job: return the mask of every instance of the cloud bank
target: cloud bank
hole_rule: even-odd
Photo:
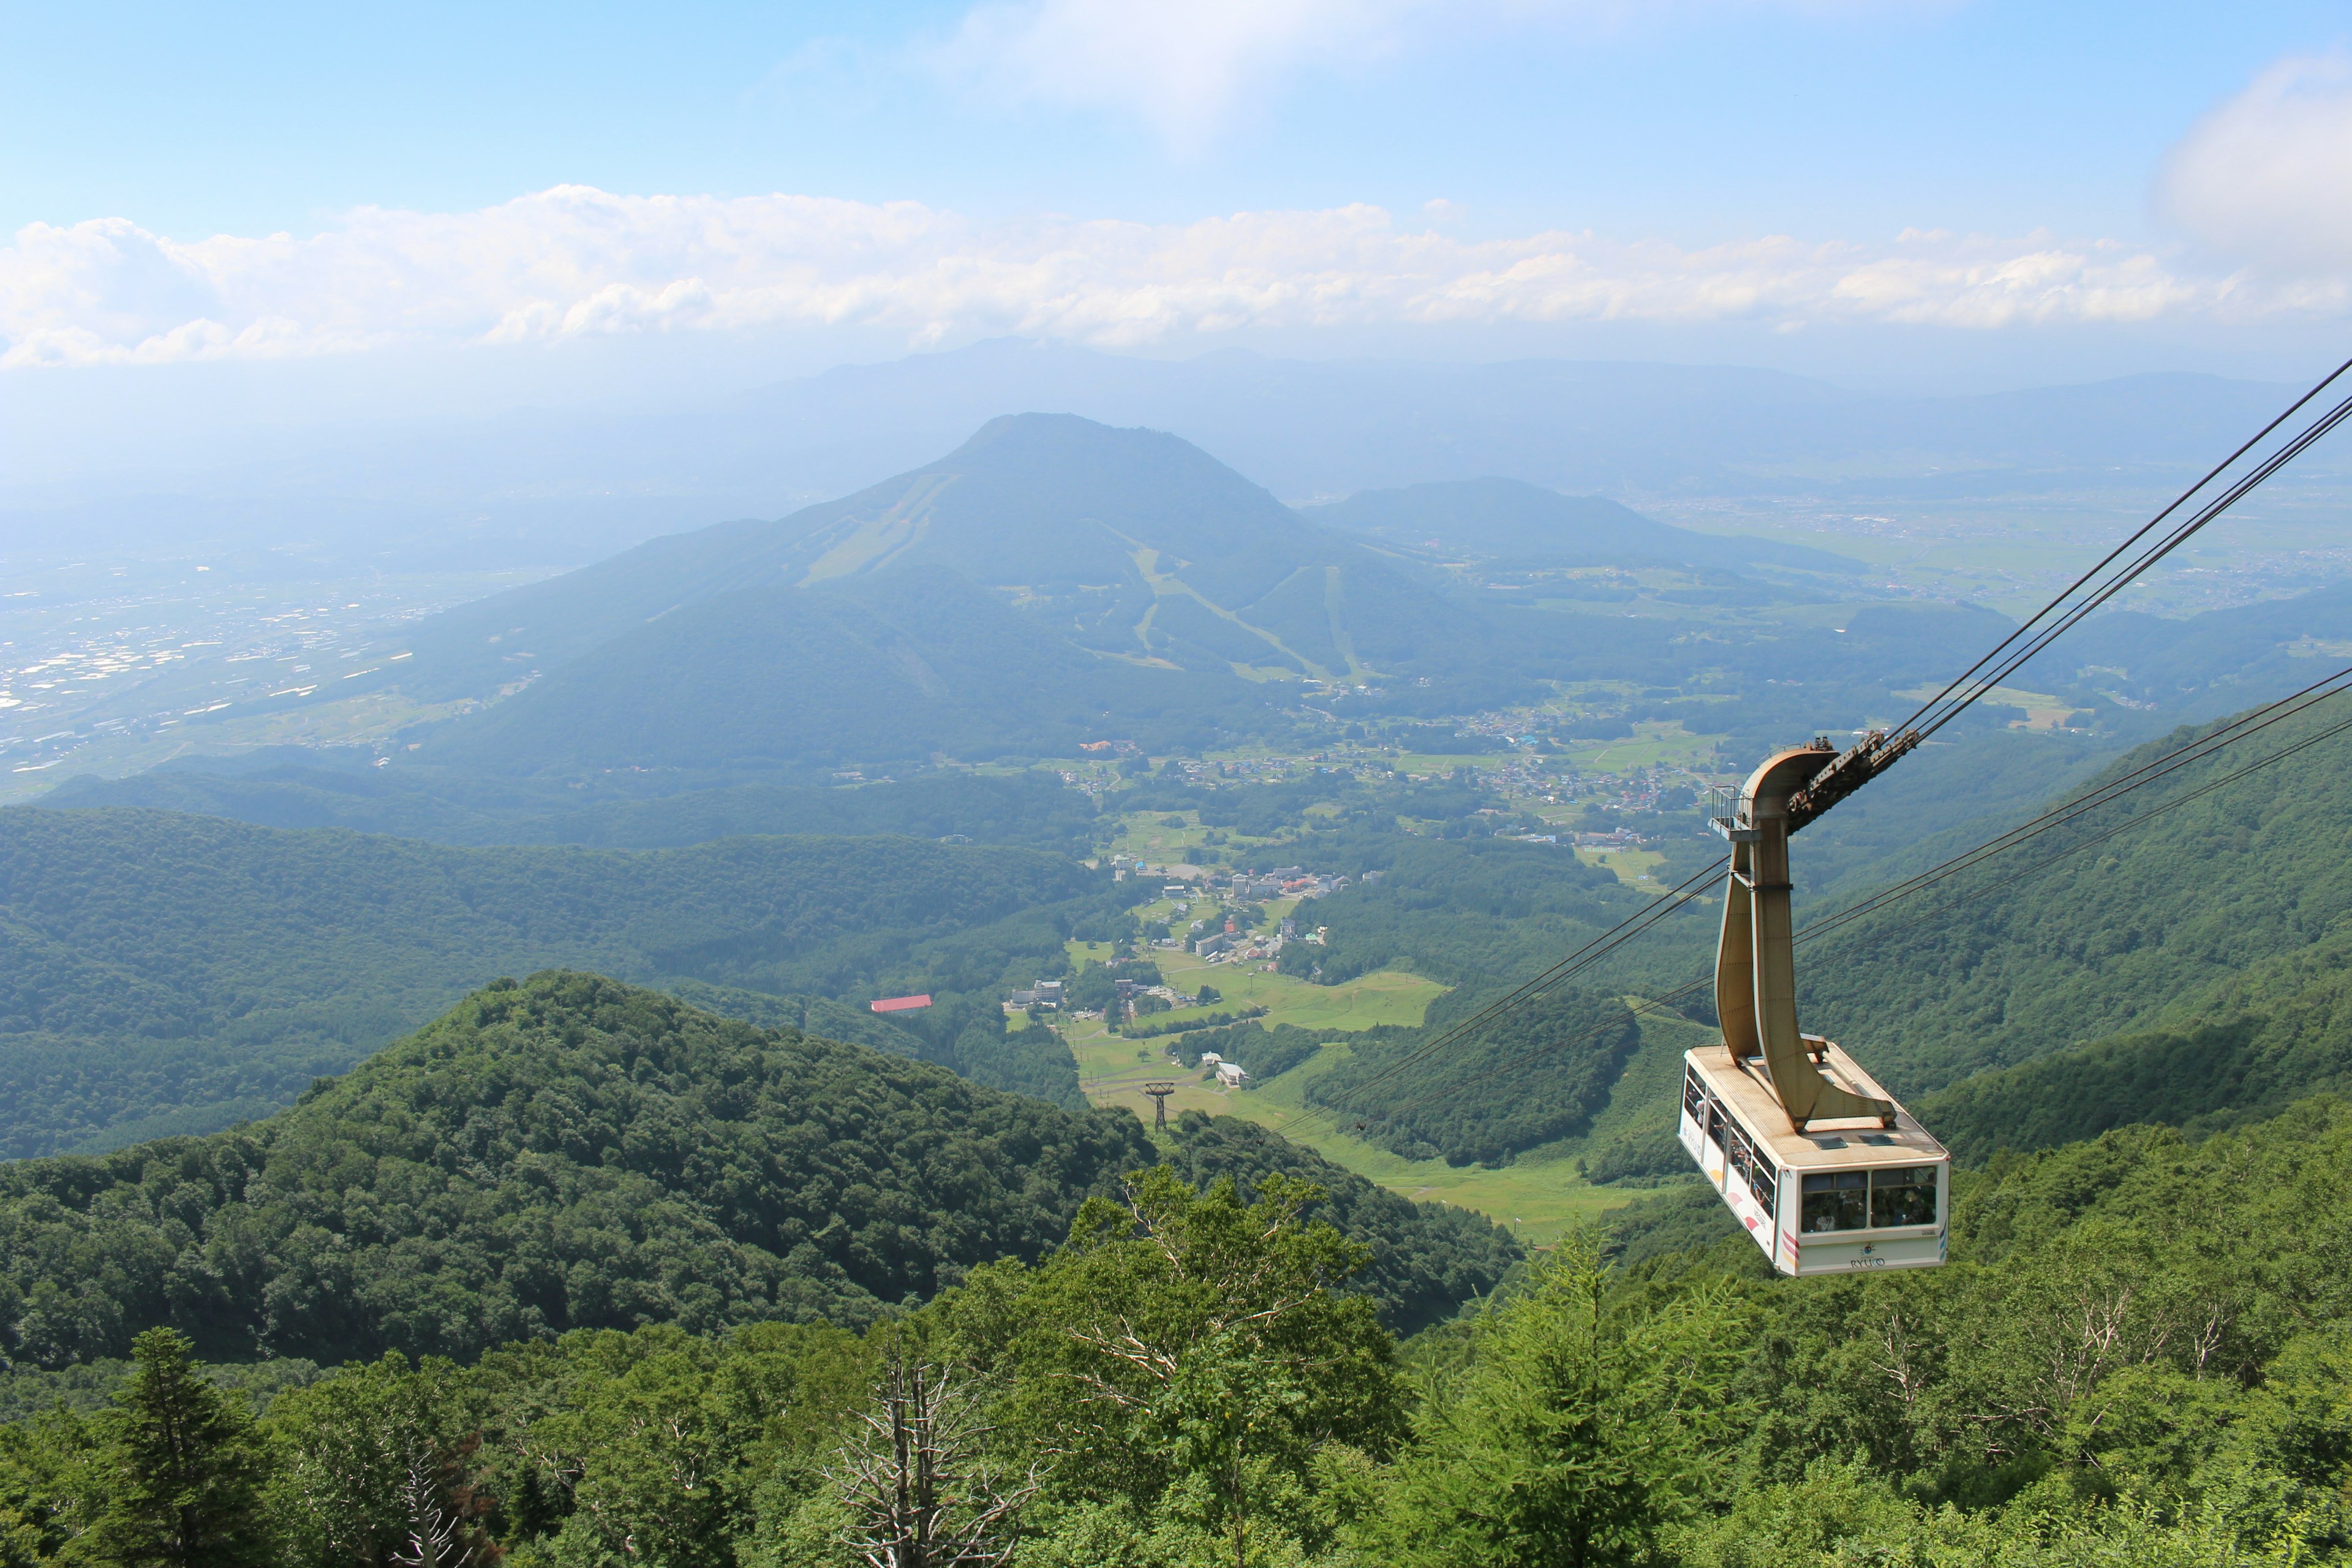
[[[2173,151],[2167,163],[2159,196],[2167,213],[2217,252],[2284,272],[2321,273],[2352,265],[2352,55],[2290,56],[2265,68],[2245,89],[2204,116]]]
[[[1914,230],[1881,246],[1768,237],[1694,249],[1556,231],[1474,242],[1398,223],[1377,206],[1250,213],[1178,225],[1051,219],[987,227],[916,203],[873,205],[803,196],[629,196],[565,185],[478,211],[448,215],[362,208],[321,234],[172,240],[121,217],[24,228],[0,254],[0,367],[142,363],[347,353],[388,345],[548,342],[599,334],[854,324],[902,331],[911,347],[1006,331],[1116,349],[1258,329],[1603,321],[1758,323],[1788,331],[1839,322],[1908,323],[1963,328],[2341,312],[2347,301],[2340,279],[2272,287],[2183,271],[2161,254],[2104,242],[1986,238]]]

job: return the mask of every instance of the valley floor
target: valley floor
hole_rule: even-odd
[[[1315,1058],[1273,1079],[1236,1090],[1175,1064],[1168,1054],[1174,1036],[1133,1039],[1110,1035],[1099,1020],[1073,1020],[1061,1029],[1078,1064],[1081,1087],[1092,1102],[1129,1109],[1150,1123],[1152,1101],[1141,1092],[1146,1083],[1174,1082],[1167,1110],[1236,1116],[1267,1127],[1376,1184],[1418,1201],[1440,1202],[1473,1210],[1509,1228],[1527,1246],[1546,1247],[1638,1195],[1625,1187],[1595,1185],[1582,1175],[1579,1156],[1618,1136],[1672,1126],[1681,1055],[1706,1032],[1679,1020],[1643,1018],[1642,1043],[1605,1108],[1584,1134],[1529,1152],[1502,1169],[1408,1159],[1358,1137],[1328,1111],[1305,1103],[1312,1080],[1341,1065],[1350,1048],[1344,1035],[1326,1043]],[[1203,965],[1185,954],[1155,954],[1171,984],[1188,991],[1207,979],[1223,996],[1215,1010],[1261,1005],[1269,1010],[1261,1022],[1349,1032],[1381,1023],[1417,1024],[1443,986],[1407,973],[1379,972],[1345,984],[1321,987],[1251,965]]]

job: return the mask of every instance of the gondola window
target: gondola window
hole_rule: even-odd
[[[1810,1233],[1868,1228],[1867,1202],[1869,1173],[1861,1170],[1805,1175],[1802,1180],[1801,1230]]]
[[[1871,1191],[1871,1223],[1874,1227],[1927,1226],[1936,1223],[1937,1169],[1931,1166],[1884,1169],[1874,1172]]]

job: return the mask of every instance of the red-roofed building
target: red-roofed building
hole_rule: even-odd
[[[872,1000],[869,1005],[871,1010],[878,1014],[895,1013],[929,1007],[933,1000],[929,994]]]

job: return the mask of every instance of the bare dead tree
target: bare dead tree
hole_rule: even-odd
[[[1034,1464],[1019,1485],[1004,1489],[987,1464],[983,1447],[992,1428],[979,1421],[968,1390],[957,1384],[946,1368],[908,1363],[894,1349],[889,1367],[861,1422],[860,1442],[840,1450],[838,1468],[828,1472],[856,1523],[852,1546],[872,1568],[1002,1568],[1013,1548],[1008,1531],[1013,1517],[1037,1489],[1040,1473]]]
[[[488,1568],[503,1556],[503,1549],[492,1542],[482,1523],[494,1503],[473,1485],[470,1461],[480,1442],[479,1434],[469,1435],[454,1453],[436,1446],[412,1450],[396,1498],[404,1515],[405,1541],[392,1547],[388,1561],[401,1568]]]

